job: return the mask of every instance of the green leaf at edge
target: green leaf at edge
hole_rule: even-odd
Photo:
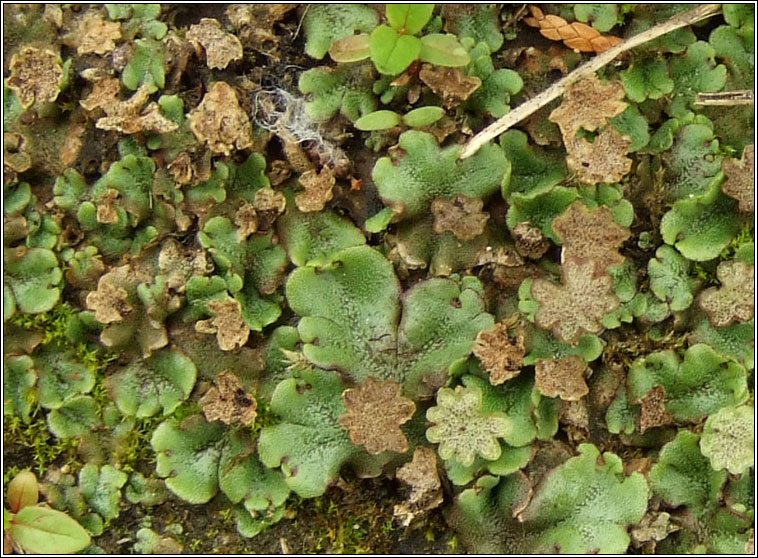
[[[90,543],[90,537],[86,530],[75,520],[63,512],[39,506],[28,506],[19,511],[12,520],[11,533],[15,541],[27,552],[43,554],[65,554],[77,552],[87,547]]]

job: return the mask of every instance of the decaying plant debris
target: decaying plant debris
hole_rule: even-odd
[[[416,407],[411,400],[400,395],[401,386],[394,382],[378,382],[369,377],[361,388],[347,390],[342,394],[348,412],[339,418],[340,425],[347,429],[353,442],[366,448],[369,453],[375,455],[387,451],[402,453],[408,451],[408,442],[400,427],[412,417]]]
[[[480,331],[473,349],[473,353],[482,363],[489,374],[489,380],[492,385],[499,385],[519,374],[523,365],[523,360],[526,352],[524,343],[525,341],[523,331],[517,326],[513,332],[509,332],[509,326],[505,323],[497,323],[493,329]]]
[[[754,7],[750,5],[580,4],[531,5],[333,4],[164,5],[150,4],[48,5],[4,5],[4,395],[6,479],[18,478],[8,496],[14,548],[35,550],[23,536],[26,508],[42,509],[72,535],[65,549],[112,553],[443,553],[750,553],[754,543],[754,111]],[[17,486],[37,486],[40,496],[24,498]]]

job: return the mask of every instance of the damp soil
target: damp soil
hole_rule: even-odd
[[[455,537],[446,525],[442,512],[432,512],[419,524],[409,529],[397,526],[393,514],[393,507],[404,500],[403,489],[384,479],[350,479],[328,489],[325,494],[317,498],[303,500],[292,497],[287,504],[287,517],[252,538],[244,538],[237,530],[234,519],[228,512],[229,505],[224,496],[218,496],[203,506],[193,506],[171,496],[165,503],[151,508],[142,506],[125,506],[106,532],[92,541],[109,554],[128,554],[137,540],[135,535],[139,529],[147,526],[157,533],[172,538],[184,547],[183,553],[196,554],[388,554],[392,555],[419,554],[446,554],[459,552]],[[182,526],[178,535],[176,525]]]

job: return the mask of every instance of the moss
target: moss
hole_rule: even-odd
[[[297,530],[299,536],[286,539],[291,551],[297,553],[365,554],[380,554],[389,552],[397,532],[393,522],[392,509],[392,495],[372,481],[361,481],[354,484],[345,491],[333,488],[319,498],[307,500],[294,496],[288,506],[288,511],[294,516],[289,527],[290,531]]]
[[[62,465],[67,464],[75,470],[82,465],[77,454],[78,441],[74,438],[57,438],[49,431],[45,413],[38,405],[31,414],[31,420],[30,424],[25,424],[20,417],[13,416],[5,418],[3,441],[5,446],[5,452],[11,452],[18,457],[12,460],[22,468],[25,466],[32,467],[41,478],[53,464]]]
[[[136,420],[134,425],[125,438],[119,445],[121,470],[127,473],[129,473],[139,470],[142,465],[149,465],[154,468],[155,458],[155,453],[150,444],[150,439],[154,430],[163,418],[157,415],[156,417],[148,417]]]
[[[755,234],[754,222],[745,222],[742,226],[738,233],[722,251],[718,257],[721,260],[728,260],[737,257],[747,245],[754,244]]]
[[[112,363],[119,359],[120,353],[113,351],[107,351],[98,346],[84,341],[84,325],[77,310],[70,303],[62,302],[46,312],[32,315],[26,314],[19,314],[11,318],[11,323],[16,326],[28,331],[35,331],[43,334],[42,345],[56,344],[64,348],[73,350],[78,360],[90,369],[95,374],[102,372]]]
[[[171,420],[177,424],[178,424],[188,417],[197,414],[202,413],[202,408],[200,404],[192,401],[185,401],[175,409],[171,416]]]

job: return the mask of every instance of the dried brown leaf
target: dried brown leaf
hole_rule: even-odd
[[[178,128],[177,124],[164,117],[160,112],[159,105],[153,101],[144,107],[150,96],[150,86],[143,83],[130,98],[121,102],[119,98],[121,86],[120,80],[104,75],[97,70],[83,72],[83,76],[93,83],[93,88],[87,98],[80,101],[81,106],[90,112],[100,109],[104,112],[106,116],[99,118],[95,124],[97,128],[105,130],[112,130],[127,134],[132,134],[148,131],[160,133],[166,133],[174,131]]]
[[[478,198],[473,198],[458,194],[454,201],[443,198],[436,198],[431,205],[431,210],[434,216],[434,230],[438,235],[447,232],[452,232],[458,239],[466,241],[471,240],[484,233],[485,226],[489,218],[489,213],[482,211],[483,201]]]
[[[632,160],[626,156],[631,145],[631,139],[623,135],[614,128],[606,127],[592,143],[582,138],[575,138],[566,143],[566,147],[568,154],[566,160],[568,168],[576,173],[579,180],[583,183],[593,185],[599,183],[618,183],[631,171]]]
[[[274,26],[280,21],[291,11],[297,8],[297,4],[234,4],[227,7],[226,14],[235,29],[236,29],[241,40],[247,47],[265,53],[275,60],[279,60],[278,47],[280,40],[276,33]]]
[[[141,299],[137,290],[140,284],[152,285],[154,281],[153,272],[143,259],[133,258],[130,264],[112,268],[98,280],[97,290],[89,293],[86,299],[87,308],[95,311],[95,318],[106,326],[100,334],[100,342],[107,347],[118,347],[126,350],[141,349],[142,355],[146,358],[155,350],[165,347],[168,343],[168,337],[164,322],[167,316],[179,309],[181,302],[180,297],[166,289],[161,289],[148,300]]]
[[[242,242],[246,240],[248,236],[258,231],[258,221],[256,209],[252,203],[244,202],[238,209],[235,215],[234,223],[237,227],[236,235],[239,242]]]
[[[81,76],[92,83],[92,89],[87,97],[79,101],[80,105],[86,110],[91,112],[100,109],[107,113],[115,114],[116,110],[115,107],[119,105],[119,96],[121,89],[121,83],[119,79],[109,76],[104,72],[94,69],[88,69],[81,72]],[[138,100],[137,94],[141,95],[143,99],[134,112],[145,103],[149,95],[144,92],[147,90],[138,90],[132,98],[131,102]]]
[[[581,49],[572,42],[565,41],[565,44],[571,48],[582,51],[588,51],[593,50],[597,53],[603,52],[623,42],[623,39],[613,36],[605,35],[602,35],[589,39],[589,47],[584,42]]]
[[[442,144],[448,136],[458,131],[458,124],[454,119],[443,115],[443,117],[430,125],[418,128],[419,130],[430,133],[436,138],[439,144]],[[387,133],[393,133],[390,129]]]
[[[75,119],[71,125],[60,149],[60,162],[63,167],[67,168],[73,166],[77,160],[84,142],[84,136],[87,128],[85,119],[79,120]]]
[[[640,401],[641,406],[640,421],[640,429],[642,433],[649,429],[670,424],[674,418],[666,411],[665,400],[666,392],[663,386],[658,385],[649,390],[646,394]]]
[[[584,376],[587,366],[586,362],[580,356],[571,355],[558,359],[539,360],[535,366],[535,380],[536,386],[540,393],[548,397],[559,397],[566,401],[577,401],[589,392]]]
[[[560,408],[559,417],[560,423],[572,429],[584,430],[585,431],[589,429],[589,413],[586,399],[564,401]]]
[[[433,66],[429,64],[423,64],[418,77],[427,85],[431,88],[433,92],[441,97],[445,106],[450,108],[468,99],[481,85],[481,79],[473,76],[467,76],[458,68],[451,67]]]
[[[437,469],[437,456],[435,451],[431,448],[420,446],[415,449],[412,461],[399,468],[397,472],[397,478],[411,487],[411,493],[405,502],[394,506],[394,516],[400,518],[403,526],[408,527],[415,518],[440,505],[443,500],[440,480]]]
[[[546,253],[550,246],[549,242],[544,236],[540,228],[535,226],[528,222],[520,222],[511,230],[511,235],[515,242],[515,247],[518,253],[523,257],[536,260],[542,257]]]
[[[43,14],[44,19],[49,21],[58,28],[61,28],[63,24],[63,11],[60,5],[54,4],[45,4]]]
[[[415,412],[415,404],[409,399],[401,395],[401,386],[393,381],[380,382],[369,377],[362,386],[345,390],[342,395],[347,411],[339,417],[339,424],[348,431],[351,439],[355,444],[363,446],[370,454],[377,455],[385,451],[403,453],[409,450],[408,442],[400,426],[409,420]]]
[[[520,373],[526,351],[524,334],[521,328],[517,329],[514,335],[510,334],[507,324],[500,322],[488,330],[480,331],[476,338],[473,352],[480,360],[484,368],[489,374],[489,380],[492,385],[499,385],[516,376]]]
[[[236,30],[247,26],[251,26],[271,29],[274,24],[280,21],[291,11],[297,8],[297,4],[230,4],[225,13]]]
[[[307,170],[300,175],[299,181],[306,191],[299,194],[295,197],[295,202],[299,210],[303,212],[314,212],[321,211],[324,207],[333,197],[333,187],[335,183],[335,178],[333,172],[328,167],[324,167],[317,173],[315,169]]]
[[[229,84],[223,81],[218,81],[213,84],[199,105],[188,116],[191,130],[199,141],[206,142],[213,152],[228,155],[234,150],[241,150],[251,146],[253,142],[250,119],[240,105],[234,90]]]
[[[476,266],[491,264],[498,266],[515,267],[522,266],[524,262],[520,255],[513,250],[503,246],[498,246],[494,248],[490,246],[487,246],[477,255]]]
[[[190,155],[186,152],[183,152],[178,155],[167,166],[169,172],[177,183],[183,185],[190,183],[193,176],[193,167]]]
[[[277,159],[270,163],[267,175],[272,186],[276,187],[285,182],[292,174],[292,168],[288,161]]]
[[[655,543],[664,539],[671,533],[678,531],[681,527],[671,521],[671,517],[669,513],[663,512],[652,511],[645,514],[640,522],[630,530],[631,540],[635,547],[639,547],[645,545],[645,549],[650,548],[651,552],[655,550]]]
[[[176,130],[178,125],[165,117],[161,114],[160,109],[157,103],[151,101],[139,115],[121,114],[100,118],[96,123],[97,128],[105,130],[114,130],[126,134],[133,134],[143,132],[168,133]]]
[[[116,285],[120,280],[124,280],[129,266],[123,266],[113,270],[99,279],[97,290],[88,294],[86,300],[87,309],[95,311],[95,320],[103,324],[108,324],[121,321],[134,309],[128,301],[128,293],[123,287]]]
[[[76,48],[78,56],[91,53],[102,55],[112,51],[115,47],[115,41],[121,39],[121,22],[106,21],[100,13],[91,11],[86,13],[77,21],[75,30],[63,37],[63,42],[68,46]]]
[[[574,138],[577,132],[582,128],[590,132],[594,132],[606,124],[609,120],[624,111],[628,105],[622,100],[625,95],[625,90],[621,82],[615,81],[604,84],[594,75],[569,86],[564,94],[562,104],[550,113],[549,120],[557,124],[561,130],[565,143]]]
[[[530,262],[527,262],[522,265],[515,266],[497,265],[494,269],[492,275],[493,281],[500,287],[505,290],[516,290],[523,283],[524,279],[537,277],[545,275],[545,271],[540,267]]]
[[[206,54],[206,60],[208,68],[225,69],[230,62],[242,59],[243,53],[243,46],[237,37],[224,31],[217,20],[208,18],[202,18],[199,23],[191,26],[186,34],[186,38],[192,43],[203,48]]]
[[[625,258],[618,252],[620,245],[629,238],[630,234],[628,229],[617,224],[614,219],[612,211],[606,206],[601,206],[595,209],[591,210],[580,202],[574,202],[562,215],[554,220],[553,228],[563,243],[562,254],[563,259],[578,258],[593,260],[600,270],[605,270],[609,267],[622,264]]]
[[[722,189],[725,194],[739,201],[739,209],[745,212],[754,213],[756,191],[755,186],[755,160],[754,145],[747,145],[744,150],[740,160],[732,158],[725,158],[722,163],[722,168],[728,179],[722,185]]]
[[[193,276],[207,275],[213,268],[204,250],[190,246],[186,247],[170,237],[163,243],[158,258],[159,271],[166,279],[166,283],[169,288],[181,293],[185,291],[187,281]]]
[[[604,36],[592,27],[580,22],[569,23],[564,19],[555,15],[546,15],[536,6],[529,6],[531,17],[523,18],[526,24],[539,29],[541,34],[550,40],[563,41],[567,47],[583,52],[591,52],[600,53],[622,42],[620,38],[613,36]]]
[[[118,224],[119,218],[115,203],[119,196],[119,191],[109,187],[95,202],[97,212],[96,215],[97,222],[103,224]]]
[[[211,319],[197,321],[194,328],[201,333],[216,334],[218,345],[223,351],[231,351],[243,346],[247,342],[250,331],[241,314],[241,304],[235,299],[229,298],[222,300],[214,300],[208,303],[208,308],[214,315]]]
[[[248,393],[235,374],[229,370],[223,370],[216,379],[216,385],[208,390],[200,400],[206,419],[210,422],[218,420],[228,425],[241,424],[247,426],[254,424],[257,414],[257,401],[252,395]]]
[[[436,453],[432,448],[421,446],[414,451],[413,457],[411,462],[404,465],[397,470],[397,478],[410,486],[414,494],[421,494],[436,491],[441,488],[441,484],[437,469],[437,457]]]
[[[271,188],[261,188],[256,192],[253,204],[258,212],[274,212],[281,215],[286,209],[286,198],[282,192],[276,191]]]
[[[751,320],[754,315],[754,265],[749,265],[737,259],[719,263],[717,270],[717,276],[721,284],[720,288],[711,287],[703,291],[698,298],[699,305],[708,315],[711,322],[715,327],[725,327],[734,322],[745,322]]]
[[[48,49],[41,49],[26,46],[12,56],[10,64],[10,76],[6,81],[6,85],[15,92],[22,107],[29,108],[35,101],[46,102],[53,102],[58,96],[63,75],[59,55]]]
[[[278,216],[282,214],[286,209],[286,198],[282,192],[276,191],[271,188],[261,188],[256,192],[253,205],[257,214],[258,224],[259,230],[265,231],[270,229],[273,225]]]
[[[303,173],[311,170],[315,170],[315,166],[305,151],[297,141],[293,138],[287,139],[287,135],[282,132],[280,132],[284,137],[282,141],[284,153],[292,169],[299,173]]]
[[[540,305],[535,317],[535,324],[542,329],[551,329],[554,335],[564,342],[576,345],[583,334],[599,334],[603,329],[601,321],[605,315],[617,309],[620,303],[613,291],[613,281],[610,275],[597,272],[596,264],[591,260],[577,258],[565,259],[562,265],[562,284],[558,285],[545,279],[538,278],[532,283],[531,294]]]

